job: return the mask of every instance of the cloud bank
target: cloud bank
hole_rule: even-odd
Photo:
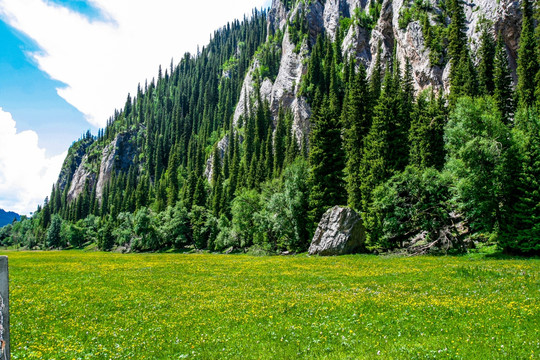
[[[186,1],[180,0],[88,0],[105,15],[105,20],[91,20],[85,16],[45,0],[0,0],[0,15],[7,23],[36,41],[43,51],[31,55],[37,62],[40,68],[54,79],[66,83],[66,87],[57,89],[59,95],[83,113],[91,124],[102,128],[115,109],[123,106],[128,92],[135,93],[138,83],[156,76],[159,64],[167,68],[172,58],[180,59],[186,51],[195,52],[197,44],[206,45],[213,31],[231,21],[251,12],[254,7],[260,8],[269,4],[269,0],[237,0],[233,1],[213,0]]]
[[[0,106],[0,208],[26,215],[36,210],[37,204],[42,203],[45,197],[49,195],[53,184],[56,180],[67,152],[53,157],[47,157],[44,149],[38,147],[38,135],[33,131],[17,132],[16,123],[9,112],[4,112]]]

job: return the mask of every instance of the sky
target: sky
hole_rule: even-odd
[[[159,65],[168,68],[172,60],[175,64],[185,52],[196,53],[198,45],[202,47],[207,44],[213,31],[235,19],[241,19],[255,8],[268,8],[272,0],[199,0],[195,1],[177,0],[0,0],[0,209],[30,215],[49,194],[56,180],[69,146],[88,130],[95,134],[99,128],[104,127],[114,110],[123,106],[128,93],[135,94],[138,84],[157,76]]]

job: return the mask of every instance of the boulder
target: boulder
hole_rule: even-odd
[[[366,232],[361,218],[354,210],[344,207],[335,206],[327,211],[322,217],[308,251],[310,255],[321,255],[326,256],[350,254],[363,250],[366,237]]]

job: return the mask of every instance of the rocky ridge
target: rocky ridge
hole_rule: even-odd
[[[269,79],[263,79],[260,89],[261,97],[269,102],[272,114],[276,118],[281,105],[293,113],[293,129],[299,142],[309,136],[311,109],[306,99],[299,93],[302,76],[307,72],[307,60],[310,56],[309,49],[319,35],[326,34],[334,40],[342,17],[354,17],[355,13],[368,12],[370,3],[378,0],[305,0],[297,1],[295,6],[287,12],[281,0],[273,0],[269,16],[269,28],[284,30],[284,34],[281,46],[282,54],[278,76],[274,82]],[[400,64],[404,64],[408,58],[412,68],[414,87],[417,92],[431,87],[437,91],[449,92],[449,63],[442,67],[430,63],[430,50],[426,44],[419,21],[412,21],[402,30],[399,25],[400,13],[403,7],[410,6],[412,2],[401,0],[383,0],[377,23],[372,30],[364,28],[354,21],[344,37],[341,47],[343,55],[363,63],[370,75],[373,70],[374,61],[380,43],[382,62],[391,60],[394,47]],[[466,2],[465,10],[468,27],[467,33],[473,55],[478,50],[481,23],[488,23],[492,32],[503,34],[514,78],[515,78],[516,61],[521,24],[520,2],[509,0],[475,0]],[[244,79],[240,97],[234,115],[234,125],[238,124],[239,119],[252,109],[253,99],[257,96],[253,73],[258,70],[259,64],[256,58]],[[290,39],[289,24],[298,12],[307,19],[309,36],[307,42],[302,43],[298,52]],[[429,0],[436,14],[440,12],[438,0]],[[211,173],[211,160],[207,165],[206,174]]]

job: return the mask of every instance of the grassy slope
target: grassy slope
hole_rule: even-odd
[[[467,257],[429,257],[403,258],[356,256],[324,258],[300,256],[292,257],[255,257],[240,255],[190,255],[168,254],[126,255],[70,251],[66,252],[9,252],[11,286],[12,358],[83,359],[106,359],[252,358],[319,359],[393,358],[406,359],[447,358],[453,359],[536,358],[540,356],[540,260],[490,260]]]

